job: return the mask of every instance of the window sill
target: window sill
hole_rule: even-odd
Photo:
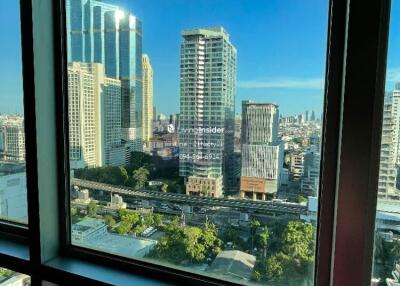
[[[27,262],[30,260],[29,249],[29,245],[12,241],[4,238],[0,238],[0,259],[1,263],[0,267],[12,268],[14,270],[20,272],[27,273],[31,271],[29,271]]]
[[[63,271],[73,275],[81,277],[91,283],[89,284],[101,283],[113,285],[125,285],[148,286],[161,286],[174,285],[165,282],[136,275],[126,272],[102,266],[92,263],[73,258],[63,257],[59,256],[45,263],[45,267]],[[63,278],[59,276],[58,279]]]

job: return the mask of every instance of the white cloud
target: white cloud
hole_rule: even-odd
[[[262,80],[258,80],[238,81],[237,85],[239,88],[252,89],[280,88],[293,89],[323,89],[324,85],[324,80],[321,78],[301,78],[283,77],[278,78],[269,78]]]

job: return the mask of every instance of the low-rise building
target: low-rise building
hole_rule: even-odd
[[[195,195],[215,197],[220,197],[222,194],[222,177],[215,178],[209,177],[210,178],[204,177],[189,176],[186,185],[186,194],[189,195]]]
[[[18,222],[26,223],[28,219],[27,216],[27,196],[25,163],[9,162],[2,162],[0,165],[0,218],[17,221]]]
[[[247,253],[241,251],[235,250],[226,250],[220,252],[212,263],[207,270],[207,272],[229,279],[238,279],[249,280],[256,262],[256,257]]]
[[[148,254],[157,242],[153,240],[145,238],[140,238],[127,235],[120,235],[108,232],[105,222],[101,219],[92,218],[88,218],[72,225],[72,240],[73,244],[113,254],[127,256],[133,258],[141,258]]]
[[[117,194],[113,194],[115,195],[111,195],[111,200],[109,204],[108,202],[108,207],[112,208],[113,209],[126,209],[127,207],[127,205],[123,200],[122,196],[121,196]]]

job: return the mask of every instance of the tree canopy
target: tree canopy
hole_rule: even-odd
[[[201,227],[185,227],[180,223],[179,219],[175,219],[165,228],[165,234],[159,241],[159,242],[150,254],[150,256],[161,258],[174,263],[200,263],[204,262],[209,258],[215,257],[221,249],[222,241],[217,236],[215,227],[212,225],[208,225]]]
[[[148,179],[149,173],[149,172],[146,168],[142,167],[141,167],[138,169],[133,171],[133,173],[132,177],[135,182],[135,188],[140,189],[144,188],[145,185]]]
[[[264,280],[271,281],[279,281],[283,278],[291,277],[291,280],[301,280],[308,276],[313,266],[315,241],[315,231],[312,225],[299,221],[290,221],[283,228],[276,226],[272,227],[272,233],[268,228],[264,228],[261,232],[257,233],[257,245],[263,250],[263,254],[257,261],[252,278],[256,281]],[[274,238],[275,242],[270,243],[270,238],[271,232]],[[270,249],[267,257],[267,249]]]

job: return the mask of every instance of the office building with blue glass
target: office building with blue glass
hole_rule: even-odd
[[[134,15],[122,10],[117,6],[93,0],[67,0],[67,32],[68,58],[69,62],[102,63],[105,67],[105,73],[107,77],[121,80],[122,90],[121,95],[121,114],[122,138],[127,144],[128,152],[133,150],[141,151],[143,146],[142,133],[142,111],[143,107],[142,84],[142,24]]]

